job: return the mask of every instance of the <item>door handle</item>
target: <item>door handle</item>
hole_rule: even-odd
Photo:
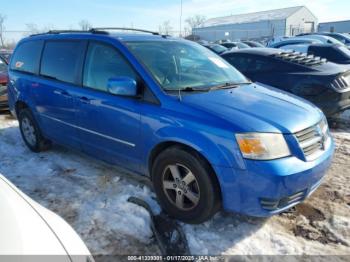
[[[79,98],[82,103],[90,104],[91,101],[92,100],[84,96]]]
[[[58,89],[54,90],[54,93],[58,95],[61,95],[67,97],[71,97],[71,95],[66,91],[61,89]]]

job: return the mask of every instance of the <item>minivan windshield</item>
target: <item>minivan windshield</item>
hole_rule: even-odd
[[[198,44],[187,41],[130,41],[125,43],[129,49],[137,58],[150,72],[158,82],[163,89],[168,91],[185,90],[208,90],[212,88],[223,88],[235,85],[249,82],[243,75],[219,56]]]

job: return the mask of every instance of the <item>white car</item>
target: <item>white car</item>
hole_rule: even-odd
[[[85,262],[94,260],[86,246],[76,232],[62,218],[35,202],[23,193],[4,177],[0,174],[0,256],[20,256],[23,260],[19,259],[18,261],[25,261],[26,256],[55,256],[52,261],[78,261]]]

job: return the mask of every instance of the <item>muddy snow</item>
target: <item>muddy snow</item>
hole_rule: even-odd
[[[134,254],[159,254],[160,252],[152,237],[149,215],[144,209],[126,201],[129,196],[138,196],[146,200],[157,208],[154,194],[144,181],[130,177],[117,169],[79,153],[56,145],[49,151],[38,154],[30,152],[22,142],[16,121],[5,115],[0,115],[0,172],[33,199],[60,215],[77,231],[93,254],[129,255]],[[232,254],[237,255],[274,254],[343,255],[350,255],[350,112],[346,112],[332,131],[337,147],[333,163],[323,184],[308,200],[285,213],[266,219],[248,217],[236,214],[218,213],[212,220],[200,225],[183,225],[192,254],[201,255]]]

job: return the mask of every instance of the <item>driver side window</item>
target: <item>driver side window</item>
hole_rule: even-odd
[[[114,47],[99,43],[90,43],[88,49],[87,55],[84,67],[83,80],[83,86],[102,91],[109,92],[107,87],[109,79],[119,77],[129,77],[136,80],[137,76],[132,68],[125,60],[121,55]]]

